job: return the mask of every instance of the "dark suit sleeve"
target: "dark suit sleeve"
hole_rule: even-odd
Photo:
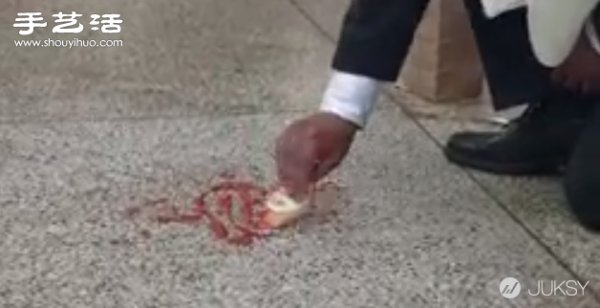
[[[333,69],[340,71],[369,77],[383,81],[391,82],[396,80],[412,43],[413,37],[430,0],[353,0],[345,15],[339,40],[333,61]]]

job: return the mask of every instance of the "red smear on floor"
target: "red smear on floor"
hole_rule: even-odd
[[[238,245],[250,245],[257,239],[265,235],[267,231],[260,225],[260,218],[263,204],[269,189],[253,182],[234,179],[234,175],[228,173],[220,176],[220,180],[194,199],[191,207],[183,209],[173,205],[166,199],[153,200],[145,203],[141,206],[132,207],[125,211],[125,218],[134,219],[140,216],[145,216],[152,222],[160,224],[176,224],[195,225],[206,223],[209,227],[215,239],[222,240],[228,243]],[[146,238],[150,236],[148,230],[142,230],[142,237]]]
[[[267,235],[271,230],[263,224],[261,218],[265,213],[263,206],[266,196],[272,189],[250,181],[238,180],[232,173],[226,173],[219,176],[219,180],[194,199],[190,208],[181,208],[174,205],[164,198],[147,202],[142,205],[130,208],[125,211],[125,218],[132,220],[140,216],[146,216],[149,221],[160,224],[177,224],[192,225],[207,224],[214,238],[230,244],[245,246],[251,245],[257,240]],[[146,239],[150,237],[149,229],[142,229],[142,237]],[[317,188],[318,191],[335,184],[329,182]]]

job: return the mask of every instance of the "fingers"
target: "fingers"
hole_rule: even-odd
[[[584,94],[594,93],[598,93],[600,90],[600,71],[587,71],[581,69],[575,72],[560,67],[553,70],[551,74],[551,78],[555,83],[559,84],[572,91]]]
[[[330,174],[329,173],[335,169],[340,165],[341,161],[341,159],[336,159],[336,157],[328,157],[328,158],[320,162],[316,167],[315,178],[316,176],[317,180],[325,177]]]
[[[561,85],[570,90],[575,92],[584,93],[590,90],[590,85],[586,82],[576,76],[573,76],[573,74],[569,74],[561,69],[556,69],[552,71],[551,77],[554,82]]]
[[[282,185],[293,193],[308,194],[310,186],[322,178],[339,165],[341,159],[346,153],[355,131],[355,127],[349,127],[348,123],[328,114],[317,114],[295,122],[288,126],[277,142],[276,156],[279,180]]]
[[[292,193],[297,194],[303,194],[307,193],[311,183],[315,177],[317,162],[315,158],[315,147],[313,143],[299,136],[283,136],[279,144],[276,156],[277,162],[279,180],[284,187]]]

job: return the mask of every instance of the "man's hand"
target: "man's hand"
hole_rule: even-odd
[[[595,92],[600,91],[600,56],[591,45],[586,35],[582,34],[573,50],[567,59],[558,67],[553,71],[552,76],[555,81],[562,84],[571,90],[583,92]]]
[[[276,147],[276,161],[281,184],[293,194],[307,194],[311,184],[316,182],[333,170],[342,162],[350,148],[358,129],[356,125],[331,113],[320,112],[296,121],[289,125],[278,139]]]

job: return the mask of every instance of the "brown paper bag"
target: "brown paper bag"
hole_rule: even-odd
[[[483,86],[483,73],[467,13],[462,0],[432,0],[419,27],[400,78],[400,83],[410,92],[425,99],[436,102],[446,102],[478,98],[482,92]]]

